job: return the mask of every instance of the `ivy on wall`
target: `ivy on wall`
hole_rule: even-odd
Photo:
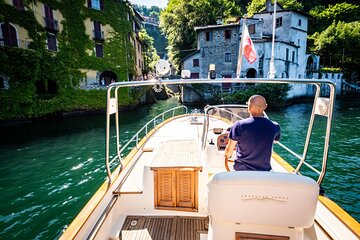
[[[102,109],[106,106],[105,93],[91,91],[87,93],[75,89],[83,79],[84,75],[79,69],[91,69],[101,72],[106,70],[115,72],[120,80],[127,80],[128,76],[135,73],[135,51],[127,36],[131,36],[131,23],[127,19],[127,13],[132,11],[125,1],[104,0],[104,10],[89,9],[86,5],[84,0],[50,0],[34,1],[38,4],[44,3],[59,11],[64,19],[60,23],[63,27],[62,31],[57,34],[58,52],[48,51],[46,45],[46,30],[36,20],[33,10],[33,1],[25,0],[24,2],[27,10],[19,10],[0,0],[0,20],[19,25],[28,31],[28,35],[33,40],[27,49],[0,47],[0,74],[9,78],[9,90],[0,90],[0,120],[16,118],[23,118],[43,116],[50,113],[61,111],[69,111],[80,108],[99,108],[99,104],[86,104],[87,101],[92,103],[91,95],[100,102]],[[109,24],[114,31],[111,38],[106,40],[104,44],[104,56],[100,58],[96,57],[94,50],[95,42],[90,39],[85,30],[84,20],[89,18],[93,21],[99,21],[102,25]],[[138,96],[126,94],[121,103],[127,105],[136,103]],[[43,85],[47,96],[38,92],[36,86]],[[50,86],[55,84],[56,92],[49,92]],[[77,101],[76,96],[85,101]],[[86,52],[92,52],[91,56]]]

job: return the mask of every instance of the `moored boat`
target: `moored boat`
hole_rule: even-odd
[[[108,89],[107,110],[106,149],[106,166],[108,178],[65,231],[59,239],[296,239],[360,239],[360,224],[320,191],[321,184],[325,176],[331,131],[331,123],[335,97],[335,87],[333,83],[325,80],[293,79],[229,79],[198,79],[156,80],[133,82],[120,82],[111,84]],[[228,136],[227,130],[235,121],[247,117],[246,104],[206,106],[202,113],[196,112],[189,113],[185,105],[171,109],[155,117],[136,133],[125,146],[120,146],[118,101],[121,97],[118,90],[122,87],[175,84],[179,86],[190,83],[197,84],[246,83],[309,84],[315,86],[314,102],[305,143],[293,143],[304,144],[303,154],[299,154],[279,142],[280,146],[300,160],[294,168],[279,155],[274,152],[271,160],[272,172],[229,172],[232,163],[224,158],[224,150]],[[324,140],[324,149],[320,171],[308,163],[307,157],[314,121],[318,116],[327,119]],[[330,90],[330,96],[320,96],[321,85],[326,85]],[[305,166],[312,171],[312,178],[305,176],[302,170]],[[123,157],[123,151],[131,147],[130,153]],[[115,129],[111,129],[111,121],[115,122]],[[109,137],[114,131],[116,138]]]

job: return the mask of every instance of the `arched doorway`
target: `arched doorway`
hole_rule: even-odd
[[[106,86],[112,83],[113,82],[117,82],[117,75],[112,71],[104,71],[100,74],[99,81],[99,85],[102,86]]]
[[[315,68],[314,65],[314,60],[312,56],[310,55],[307,60],[306,70],[310,71],[314,69]]]
[[[1,24],[1,30],[3,38],[3,44],[6,46],[18,47],[17,35],[15,27],[10,24],[6,22]]]
[[[253,68],[249,68],[251,69],[248,69],[246,74],[246,78],[256,78],[257,71]]]

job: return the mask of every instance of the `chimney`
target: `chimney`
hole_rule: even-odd
[[[218,26],[219,25],[222,25],[223,23],[222,18],[220,17],[218,17],[216,22]]]
[[[273,11],[272,7],[272,3],[271,0],[266,0],[266,11],[268,12],[272,12]]]

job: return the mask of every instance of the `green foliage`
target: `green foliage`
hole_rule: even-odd
[[[314,50],[318,54],[322,55],[325,59],[325,66],[331,67],[336,66],[342,66],[344,71],[345,76],[350,76],[353,71],[359,71],[360,67],[360,21],[353,22],[347,23],[340,21],[337,23],[334,21],[331,25],[320,34],[316,33],[312,37],[314,40]]]
[[[310,35],[316,32],[320,32],[324,30],[335,21],[351,22],[360,20],[360,6],[357,4],[351,4],[344,2],[333,5],[329,5],[328,7],[321,6],[317,6],[311,9],[309,13],[311,14],[312,18],[309,19],[309,29],[308,31]]]
[[[258,84],[252,87],[248,87],[243,90],[240,90],[230,95],[226,96],[222,99],[224,103],[244,103],[248,100],[250,96],[255,95],[260,95],[264,96],[270,108],[271,107],[278,108],[284,106],[286,102],[287,93],[290,89],[290,85],[286,84]]]
[[[135,10],[139,12],[141,15],[155,18],[158,22],[159,21],[160,13],[162,10],[162,9],[156,6],[146,7],[148,6],[135,4],[134,5]]]
[[[150,37],[151,36],[154,40],[154,41],[153,45],[157,52],[157,53],[160,57],[165,55],[167,52],[166,48],[167,44],[167,42],[165,37],[160,31],[159,27],[150,24],[146,24],[145,27],[146,31]]]
[[[96,91],[73,91],[85,76],[79,69],[91,69],[99,71],[109,70],[115,72],[120,80],[128,79],[128,74],[134,74],[135,70],[134,48],[128,38],[132,31],[131,22],[127,20],[127,12],[134,14],[126,2],[120,1],[104,0],[104,8],[100,11],[87,8],[83,0],[42,0],[41,2],[47,4],[61,13],[63,19],[60,23],[63,29],[57,33],[58,51],[54,52],[48,51],[46,45],[46,29],[38,23],[32,9],[34,1],[24,1],[27,10],[19,10],[0,0],[0,18],[4,21],[16,24],[27,30],[28,34],[32,41],[29,46],[30,50],[16,48],[0,47],[0,73],[9,79],[10,89],[0,91],[0,120],[15,118],[25,118],[42,116],[59,111],[65,111],[90,107],[99,108],[89,97],[94,94],[94,99],[98,99]],[[109,25],[114,31],[111,39],[107,39],[104,45],[104,58],[96,58],[94,51],[94,41],[86,34],[84,22],[87,18],[98,21],[103,25]],[[122,104],[132,104],[137,101],[138,95],[131,95],[128,90],[122,99]],[[45,90],[39,95],[35,86],[43,86]],[[100,105],[105,108],[105,103]],[[50,93],[50,84],[52,89]]]
[[[323,67],[325,68],[321,68],[320,71],[324,73],[328,72],[333,73],[340,73],[342,69],[340,68],[331,68]]]
[[[186,1],[170,0],[166,9],[160,13],[160,27],[168,40],[169,48],[168,46],[170,60],[176,68],[179,68],[180,59],[189,54],[191,49],[196,49],[196,33],[193,27],[211,24],[215,24],[218,17],[225,19],[234,15],[240,15],[240,10],[239,6],[236,6],[233,1],[225,0],[192,0]]]
[[[143,52],[145,53],[144,57],[145,65],[145,69],[148,71],[154,69],[156,63],[160,58],[156,52],[156,50],[153,45],[154,39],[148,35],[145,29],[142,29],[139,33],[140,40],[144,43],[143,48]]]
[[[265,6],[266,0],[252,0],[250,4],[248,5],[247,10],[248,15],[251,16],[255,13],[265,10]],[[296,0],[278,0],[277,3],[278,3],[285,9],[303,9],[303,5],[299,2]]]
[[[2,73],[9,77],[9,85],[12,87],[6,91],[0,91],[0,120],[3,115],[6,115],[12,113],[19,115],[31,116],[33,112],[34,101],[36,98],[36,92],[35,83],[39,74],[39,67],[40,57],[39,53],[33,50],[24,50],[16,48],[2,47],[0,50],[0,64]],[[21,71],[17,68],[20,66],[22,67]]]

